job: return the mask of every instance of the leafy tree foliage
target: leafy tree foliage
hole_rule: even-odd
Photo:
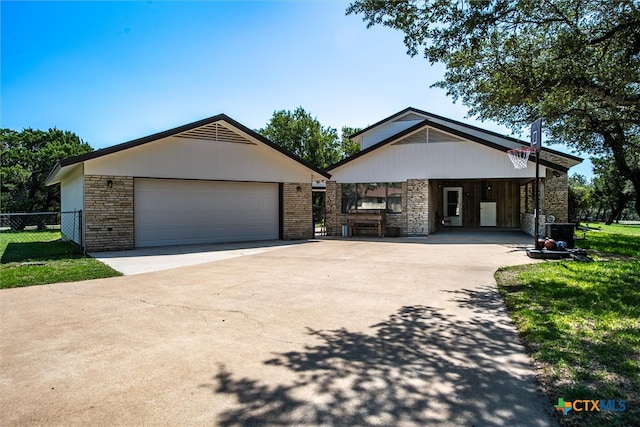
[[[359,146],[348,139],[351,134],[355,133],[361,129],[346,126],[342,126],[342,139],[339,139],[336,129],[324,126],[302,107],[298,107],[295,111],[283,110],[275,111],[272,117],[265,127],[257,131],[275,143],[288,150],[317,167],[325,168],[359,151]]]
[[[293,111],[282,110],[274,112],[273,116],[264,128],[258,130],[258,132],[275,143],[290,151],[318,168],[324,168],[340,160],[339,141],[336,129],[322,126],[320,122],[301,107]]]
[[[45,186],[46,178],[58,160],[92,151],[91,147],[72,132],[59,130],[54,128],[47,131],[28,129],[19,132],[8,129],[0,129],[0,149],[2,154],[0,158],[0,171],[2,196],[0,202],[2,211],[9,212],[24,212],[51,211],[59,209],[60,191],[59,186]]]
[[[633,206],[637,196],[630,182],[619,174],[611,158],[592,158],[595,176],[590,183],[583,175],[573,174],[569,179],[569,218],[585,221],[603,221],[610,224],[621,219],[640,219]]]
[[[360,145],[350,140],[349,137],[354,134],[360,131],[362,128],[355,128],[347,126],[343,126],[341,130],[341,154],[342,158],[350,157],[360,151]]]
[[[496,0],[492,1],[428,0],[387,1],[379,0],[356,0],[347,8],[347,14],[361,14],[368,27],[379,24],[403,31],[409,55],[416,55],[421,50],[429,61],[445,63],[447,69],[443,80],[435,84],[470,107],[470,114],[518,129],[542,116],[552,142],[562,142],[595,155],[611,158],[619,174],[631,181],[636,193],[640,193],[640,4],[637,0]],[[635,209],[640,215],[640,200],[636,200]]]
[[[607,158],[596,159],[592,159],[596,176],[593,181],[593,200],[597,201],[598,211],[605,210],[609,213],[605,220],[605,224],[610,224],[620,219],[625,208],[629,203],[637,198],[636,193],[630,182],[619,174],[612,160]]]
[[[568,206],[569,218],[572,220],[585,220],[591,215],[592,197],[592,187],[584,175],[574,174],[569,177],[568,200]]]

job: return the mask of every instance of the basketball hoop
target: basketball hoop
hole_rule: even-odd
[[[521,148],[513,149],[506,151],[515,169],[522,169],[527,167],[528,160],[531,153],[536,151],[536,149],[532,147],[523,147]]]

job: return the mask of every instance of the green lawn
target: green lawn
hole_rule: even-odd
[[[590,249],[588,253],[596,258],[596,262],[584,263],[569,261],[551,262],[502,268],[495,274],[499,288],[524,343],[535,362],[543,388],[548,392],[550,405],[555,405],[560,397],[567,401],[582,399],[594,400],[605,399],[626,400],[626,412],[571,412],[558,418],[563,425],[614,426],[638,425],[640,418],[640,257],[640,227],[612,226],[588,232],[586,240],[577,242],[578,246]]]
[[[61,236],[59,231],[45,231],[0,232],[0,288],[9,288],[101,278],[117,276],[121,274],[95,259],[84,256],[78,252],[72,244],[60,240]]]
[[[590,222],[587,223],[583,223],[581,224],[591,228],[595,228],[608,233],[623,234],[631,235],[640,236],[640,224],[617,224],[605,225],[604,223]]]
[[[609,225],[590,223],[588,227],[599,228],[599,230],[591,230],[586,232],[585,240],[576,240],[576,246],[582,248],[592,250],[595,255],[614,254],[635,257],[640,256],[640,225]]]

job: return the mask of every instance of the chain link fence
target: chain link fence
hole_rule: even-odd
[[[32,237],[28,237],[27,233],[39,231],[60,231],[62,239],[73,241],[81,247],[83,246],[82,237],[82,211],[68,211],[66,212],[42,212],[20,213],[0,213],[0,239],[9,239],[13,242],[21,242],[21,235],[24,236],[24,242],[32,241]]]

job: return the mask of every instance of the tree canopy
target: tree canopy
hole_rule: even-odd
[[[353,128],[343,127],[343,137],[342,142],[338,137],[336,129],[324,126],[314,117],[301,106],[292,111],[285,110],[275,111],[269,122],[258,132],[280,146],[288,150],[315,166],[323,169],[355,152],[354,144],[344,141],[345,130],[352,133],[357,131]]]
[[[341,131],[341,143],[340,147],[341,153],[341,157],[344,158],[352,156],[360,151],[360,145],[357,143],[349,139],[351,135],[355,134],[361,130],[361,128],[355,128],[347,126],[342,126]]]
[[[612,158],[618,172],[633,183],[636,193],[640,193],[640,13],[638,0],[521,0],[468,1],[450,0],[410,0],[399,2],[376,0],[356,0],[347,8],[347,14],[361,14],[368,27],[379,24],[402,31],[410,56],[422,51],[428,61],[444,63],[447,69],[443,79],[435,84],[470,108],[470,114],[518,129],[542,117],[551,142],[562,142],[581,151]],[[640,200],[636,200],[636,209],[640,214]]]
[[[92,147],[72,132],[59,130],[54,128],[47,131],[28,129],[19,132],[8,129],[0,129],[0,182],[1,193],[0,204],[3,212],[24,212],[51,211],[59,209],[60,191],[59,186],[45,186],[45,180],[57,161],[64,158],[81,154],[92,151]]]
[[[593,199],[598,205],[598,210],[601,208],[608,210],[608,214],[605,220],[605,224],[611,224],[614,220],[618,220],[629,202],[636,199],[636,193],[628,180],[620,175],[616,169],[615,165],[610,158],[592,158],[596,175],[592,183]]]

